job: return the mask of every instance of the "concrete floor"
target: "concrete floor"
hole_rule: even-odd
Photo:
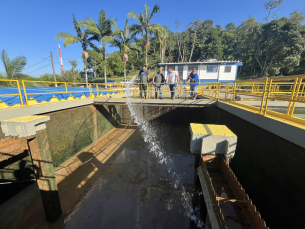
[[[57,174],[63,172],[69,168],[73,168],[102,151],[96,158],[84,165],[57,177],[60,198],[63,212],[63,216],[54,223],[46,222],[37,185],[33,185],[5,204],[10,207],[14,202],[14,214],[9,215],[7,211],[0,209],[1,214],[1,221],[7,226],[4,228],[57,228],[161,228],[191,228],[192,224],[181,202],[181,192],[179,188],[175,189],[171,184],[168,168],[163,165],[159,165],[147,147],[137,127],[131,126],[113,143],[103,152],[103,148],[116,136],[121,132],[122,128],[115,129],[97,142],[67,161],[55,170]],[[196,192],[194,184],[194,155],[189,153],[189,144],[190,134],[188,128],[162,128],[163,147],[167,153],[175,162],[172,170],[181,175],[181,181],[185,188],[188,199],[192,204],[192,195]],[[5,223],[2,219],[6,219],[5,213],[8,217]]]

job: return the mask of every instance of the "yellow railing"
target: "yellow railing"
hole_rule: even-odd
[[[264,78],[266,79],[254,80],[238,81],[219,84],[217,94],[218,100],[250,110],[261,115],[275,116],[278,118],[288,120],[305,125],[305,119],[294,116],[295,109],[297,108],[301,109],[301,116],[305,115],[305,75],[297,75],[295,76]],[[269,108],[270,102],[274,105],[276,102],[281,109]],[[242,97],[242,101],[238,101],[238,97]],[[251,101],[255,103],[256,101],[256,105],[252,105]],[[286,113],[277,112],[280,110]]]
[[[197,91],[199,99],[204,100],[218,100],[232,105],[241,107],[252,111],[261,115],[272,115],[284,119],[292,120],[305,125],[305,120],[294,116],[296,108],[303,107],[305,112],[305,75],[295,75],[297,76],[267,78],[220,83],[197,83],[198,87]],[[48,92],[29,92],[26,86],[32,83],[39,84],[44,84],[54,85],[55,82],[49,81],[33,81],[23,80],[20,87],[18,80],[0,80],[4,82],[8,82],[10,86],[15,85],[18,89],[18,93],[14,94],[6,94],[0,93],[0,101],[2,96],[19,96],[20,100],[20,106],[30,106],[29,99],[36,95],[64,93],[70,94],[75,93],[90,93],[86,98],[100,97],[101,93],[110,92],[121,94],[126,92],[127,83],[89,83],[87,89],[85,83],[56,82],[56,83],[64,89],[60,91],[51,87]],[[187,84],[180,82],[176,84],[175,91],[170,90],[169,84],[160,83],[162,86],[162,94],[169,98],[171,91],[175,93],[175,99],[185,99],[189,98],[191,84]],[[155,99],[155,86],[151,83],[132,83],[129,89],[133,98],[139,98],[140,89],[140,85],[145,85],[146,89],[147,99]],[[268,105],[275,102],[280,103],[281,108],[281,112]],[[127,98],[127,95],[116,96],[121,99]],[[79,88],[76,90],[71,90],[70,87]],[[25,105],[22,99],[23,95],[25,100]],[[144,97],[144,90],[141,95]]]
[[[21,92],[20,87],[19,81],[18,80],[14,80],[0,79],[0,82],[6,82],[10,84],[10,86],[15,86],[15,84],[18,90],[18,93],[16,94],[1,94],[0,92],[0,102],[1,100],[1,96],[18,96],[20,100],[20,104],[22,108],[24,105]],[[1,84],[0,86],[0,91],[1,89]]]

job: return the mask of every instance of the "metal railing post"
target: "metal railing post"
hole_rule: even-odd
[[[291,90],[291,94],[289,104],[287,108],[286,115],[289,115],[291,106],[291,100],[293,99],[295,91],[296,86],[299,79],[298,76],[295,80],[292,91]]]
[[[266,115],[268,106],[269,98],[270,93],[272,89],[272,79],[270,79],[269,83],[269,87],[266,100],[265,106],[264,115]]]
[[[17,85],[20,99],[21,107],[24,107],[23,100],[20,87],[19,81],[17,79],[16,83],[17,81]]]
[[[98,84],[96,84],[97,96],[98,99],[100,97],[98,88]]]
[[[300,89],[302,82],[302,78],[299,78],[299,80],[296,92],[293,99],[294,100],[292,106],[289,116],[292,116],[294,112],[296,102],[294,101],[297,99]]]
[[[259,114],[262,114],[263,107],[265,98],[266,88],[268,84],[268,78],[266,78],[265,83],[263,89],[263,91],[261,103],[260,110]]]
[[[24,80],[22,80],[23,87],[26,104],[26,106],[29,106],[28,101],[26,90],[24,82]]]

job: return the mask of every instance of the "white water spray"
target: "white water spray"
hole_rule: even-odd
[[[185,188],[181,183],[181,175],[173,171],[173,161],[170,157],[166,155],[166,152],[162,149],[160,139],[157,133],[157,131],[146,118],[143,111],[143,106],[132,104],[131,99],[131,86],[136,78],[134,76],[129,83],[127,87],[127,104],[132,117],[133,117],[135,122],[139,125],[140,129],[145,142],[148,143],[148,147],[150,151],[157,159],[159,164],[165,164],[168,169],[168,173],[171,177],[174,182],[170,183],[176,188],[180,187],[182,191],[182,195],[181,198],[186,215],[194,222],[196,223],[198,228],[203,228],[204,224],[201,219],[197,217],[198,213],[198,209],[193,209],[191,202],[191,196],[186,192]]]

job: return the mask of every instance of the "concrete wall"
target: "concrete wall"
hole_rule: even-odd
[[[231,163],[232,169],[261,214],[268,227],[273,228],[299,228],[303,223],[303,217],[305,213],[305,173],[303,173],[305,162],[305,149],[290,142],[255,125],[250,123],[227,112],[219,109],[217,116],[218,120],[218,124],[226,125],[237,135],[238,139],[235,156]]]
[[[97,140],[105,134],[121,123],[121,106],[107,105],[96,105],[98,106],[90,105],[86,106],[55,112],[45,114],[50,116],[50,121],[46,122],[48,138],[52,155],[54,166],[58,166],[63,162]]]
[[[305,213],[305,175],[304,171],[305,159],[305,149],[286,140],[251,123],[219,108],[177,108],[156,119],[161,123],[182,126],[193,122],[198,123],[225,125],[237,135],[238,140],[235,155],[231,163],[231,168],[259,211],[266,222],[268,227],[273,228],[299,228],[303,223],[303,217]]]
[[[2,131],[1,124],[0,125],[0,140],[4,138],[4,135]]]
[[[63,162],[71,157],[101,137],[121,123],[121,114],[122,116],[121,106],[107,105],[98,105],[96,106],[90,105],[48,113],[45,114],[50,116],[50,121],[46,122],[48,139],[54,166],[58,166]],[[22,153],[14,156],[7,160],[0,161],[0,183],[15,180],[28,180],[34,178],[33,166],[31,158],[28,151],[26,150]],[[34,182],[21,182],[2,185],[0,189],[0,205],[6,201]],[[0,140],[4,137],[0,127]],[[41,144],[44,139],[38,139]]]

